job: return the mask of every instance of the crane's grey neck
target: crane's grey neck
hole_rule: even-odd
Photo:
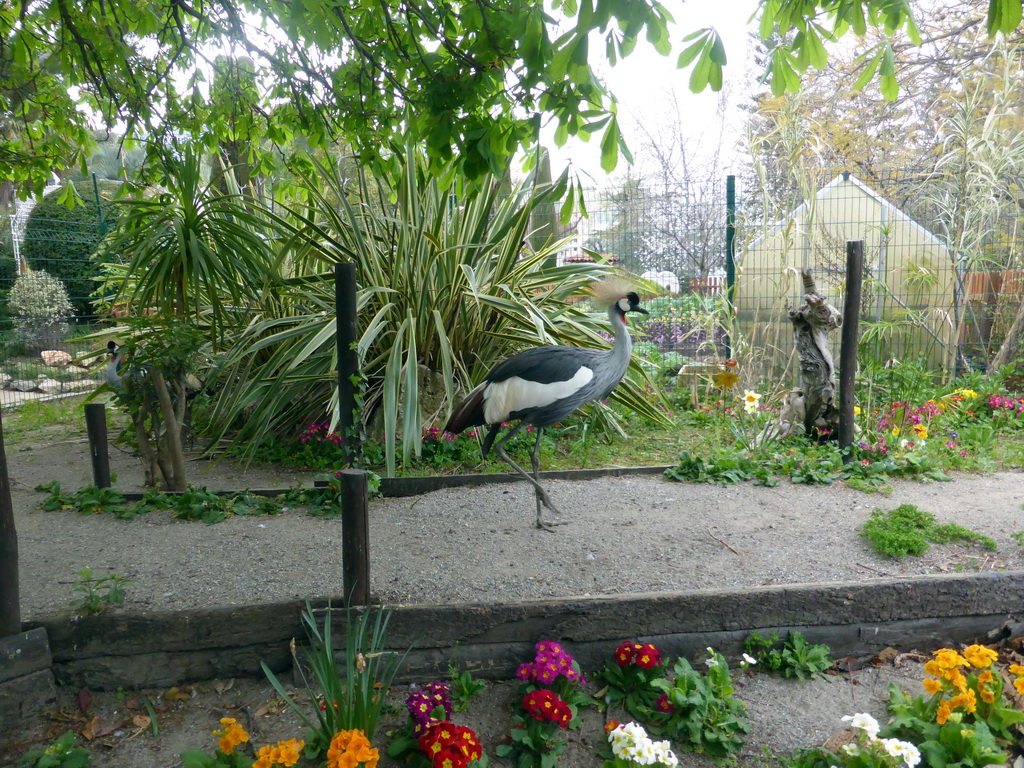
[[[624,320],[623,315],[615,303],[608,308],[608,313],[614,336],[614,342],[610,352],[609,363],[610,369],[616,373],[619,379],[623,376],[629,364],[632,347],[632,339]]]

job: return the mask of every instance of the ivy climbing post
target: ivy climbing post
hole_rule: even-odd
[[[362,460],[362,432],[360,405],[360,376],[357,345],[358,341],[356,267],[355,263],[337,263],[335,268],[336,329],[339,425],[343,439],[342,446],[344,462],[349,467],[358,467]]]

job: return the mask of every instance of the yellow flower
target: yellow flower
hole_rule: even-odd
[[[912,428],[918,438],[922,440],[926,439],[928,436],[928,431],[924,424],[913,424]]]
[[[923,679],[923,687],[929,695],[937,693],[942,690],[942,685],[941,681],[930,678]]]
[[[1024,677],[1019,677],[1014,682],[1014,687],[1019,695],[1024,696]]]
[[[725,390],[731,389],[735,386],[739,379],[739,375],[733,371],[723,370],[711,375],[712,380],[715,386]]]
[[[963,706],[968,714],[976,712],[977,698],[973,690],[969,689],[961,693],[949,700],[950,707],[955,709]]]
[[[761,395],[750,390],[746,390],[742,398],[745,412],[750,413],[754,412],[758,405]]]
[[[1009,669],[1010,673],[1017,675],[1024,675],[1024,666],[1015,664],[1010,664]]]
[[[940,725],[944,724],[952,713],[952,708],[948,702],[942,701],[939,705],[936,714],[936,722]]]
[[[994,693],[990,691],[985,687],[980,687],[980,696],[983,702],[990,704],[994,702],[995,698]]]
[[[242,726],[236,722],[234,718],[221,718],[222,731],[213,731],[213,735],[220,737],[218,744],[220,751],[225,754],[232,754],[236,746],[241,743],[249,741],[249,736]]]
[[[968,666],[969,662],[962,656],[954,650],[950,649],[941,649],[932,653],[935,661],[942,669],[954,669],[957,667]]]
[[[956,393],[966,399],[974,399],[978,397],[978,393],[976,391],[969,389],[961,389]]]
[[[899,427],[893,427],[891,433],[893,437],[897,437],[900,435],[901,431]]]
[[[957,669],[949,670],[947,677],[952,685],[952,686],[963,693],[967,691],[967,681],[964,675]]]
[[[988,683],[993,681],[994,677],[991,669],[987,669],[978,674],[978,683]]]
[[[977,668],[987,668],[998,659],[998,654],[994,651],[982,645],[972,645],[965,649],[963,655],[970,664]]]
[[[861,414],[862,413],[862,409],[860,407],[855,405],[853,411],[854,415],[857,416]]]

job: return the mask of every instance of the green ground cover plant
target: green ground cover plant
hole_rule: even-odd
[[[875,509],[860,534],[867,538],[875,552],[884,557],[899,558],[908,555],[922,556],[929,548],[932,543],[949,543],[958,542],[979,545],[986,550],[995,551],[998,547],[993,539],[954,523],[939,524],[932,513],[918,509],[915,505],[904,504],[890,511]]]
[[[801,632],[791,630],[783,641],[776,632],[771,632],[767,638],[754,631],[744,640],[744,646],[747,652],[755,661],[759,669],[772,672],[788,678],[807,679],[824,676],[824,673],[836,664],[830,655],[830,648],[826,645],[809,643]]]

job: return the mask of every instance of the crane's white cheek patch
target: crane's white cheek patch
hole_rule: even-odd
[[[484,417],[488,424],[498,423],[507,419],[511,413],[525,409],[543,407],[569,396],[580,390],[593,379],[594,371],[587,367],[580,367],[571,379],[545,384],[527,380],[520,377],[511,377],[503,381],[490,384],[485,393]]]

